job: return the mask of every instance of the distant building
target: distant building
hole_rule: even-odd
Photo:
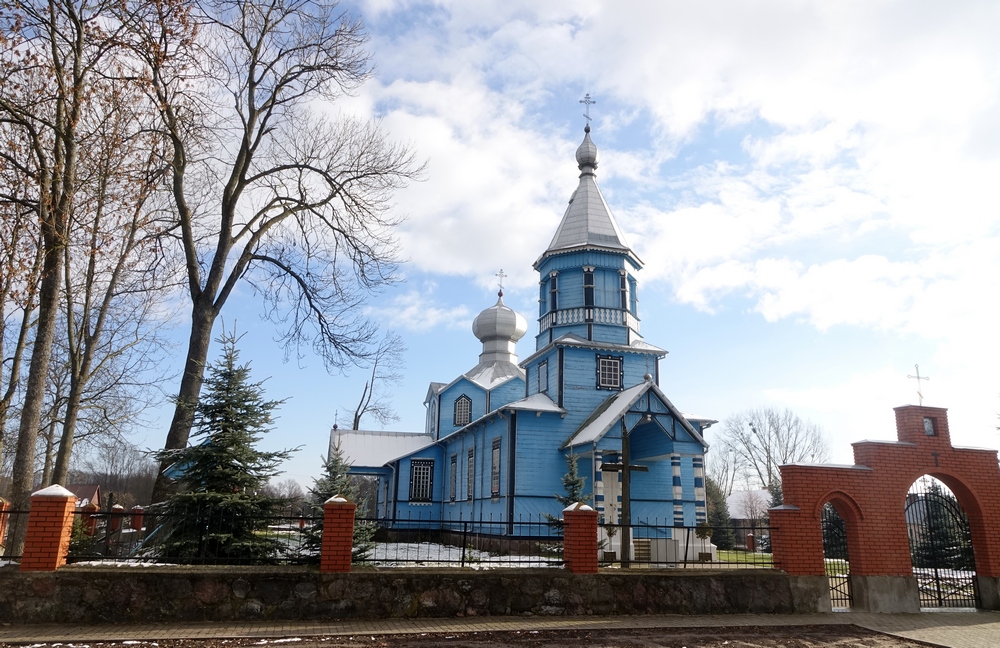
[[[596,183],[598,152],[587,127],[576,157],[580,172],[579,183],[552,241],[533,265],[539,276],[539,311],[534,353],[519,363],[514,346],[528,331],[526,319],[504,304],[502,289],[497,302],[477,315],[472,331],[483,344],[478,365],[449,382],[431,382],[425,398],[426,422],[423,433],[335,430],[330,445],[339,444],[356,472],[379,477],[378,517],[514,521],[559,514],[560,507],[553,495],[564,492],[562,478],[567,470],[567,456],[573,453],[603,522],[620,522],[621,472],[608,466],[621,465],[623,429],[628,432],[630,463],[646,469],[631,471],[631,522],[691,526],[706,521],[703,430],[717,421],[683,415],[660,389],[661,361],[666,352],[641,338],[637,274],[643,264],[627,244]]]

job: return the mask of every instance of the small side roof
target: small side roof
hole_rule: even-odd
[[[708,445],[700,434],[670,401],[654,382],[648,380],[613,395],[603,402],[578,429],[562,447],[565,448],[594,442],[602,438],[616,421],[626,414],[644,393],[652,392],[663,402],[669,412],[692,438],[707,449]]]
[[[434,440],[431,434],[423,433],[357,430],[338,430],[331,435],[331,445],[339,442],[341,451],[345,457],[354,467],[381,467],[401,457],[433,444]]]
[[[528,411],[545,412],[549,412],[565,414],[566,410],[559,406],[544,393],[536,393],[523,399],[505,405],[502,409],[524,410]]]

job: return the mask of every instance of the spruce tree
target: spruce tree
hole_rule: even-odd
[[[725,550],[732,549],[735,545],[732,521],[730,517],[725,497],[721,489],[713,479],[707,476],[705,480],[707,515],[707,521],[712,530],[711,541],[717,548]]]
[[[278,555],[284,544],[266,534],[269,516],[277,515],[283,500],[263,494],[265,485],[275,475],[278,464],[289,457],[290,451],[264,452],[253,447],[273,423],[272,412],[282,402],[265,399],[262,384],[251,382],[249,364],[239,364],[236,335],[224,334],[217,340],[222,346],[222,357],[208,368],[208,376],[195,412],[194,445],[178,450],[165,450],[155,453],[156,458],[173,463],[178,489],[165,502],[154,506],[152,514],[162,514],[162,538],[157,545],[163,557],[184,562],[219,562],[254,563]]]
[[[577,456],[572,452],[566,456],[567,471],[562,478],[565,495],[554,494],[555,499],[559,502],[561,510],[577,502],[589,504],[592,497],[584,494],[586,478],[580,475],[577,466]],[[545,514],[546,521],[553,527],[562,528],[563,524],[561,517]]]
[[[364,560],[374,548],[375,524],[365,520],[367,513],[365,503],[359,502],[360,488],[353,482],[350,472],[351,465],[337,443],[332,448],[328,457],[324,459],[322,473],[314,482],[309,494],[314,521],[307,532],[305,544],[317,551],[321,545],[323,525],[324,506],[325,502],[336,495],[340,495],[357,505],[353,535],[352,561]]]

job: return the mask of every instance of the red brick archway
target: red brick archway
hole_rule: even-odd
[[[849,466],[791,464],[781,467],[784,505],[771,510],[772,539],[775,567],[796,575],[824,575],[824,558],[820,518],[823,505],[830,501],[846,523],[852,577],[912,577],[912,569],[904,510],[906,494],[914,481],[926,473],[942,481],[950,488],[969,517],[978,577],[987,590],[996,590],[1000,579],[1000,470],[997,451],[952,447],[946,409],[917,406],[895,408],[898,442],[862,441],[853,444],[855,465]],[[1000,603],[996,592],[984,591],[983,607],[997,608]],[[930,427],[925,431],[925,419]]]

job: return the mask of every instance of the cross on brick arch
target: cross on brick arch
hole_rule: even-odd
[[[822,576],[825,572],[820,516],[824,503],[832,501],[847,524],[851,577],[861,583],[884,582],[871,579],[899,579],[905,588],[914,583],[905,510],[906,496],[912,484],[924,474],[940,479],[955,495],[969,519],[982,606],[1000,610],[1000,537],[994,530],[1000,527],[1000,470],[997,451],[952,447],[946,409],[918,406],[896,407],[897,441],[865,441],[854,443],[854,466],[785,465],[781,467],[784,505],[771,510],[771,535],[775,566],[791,574]],[[925,417],[934,420],[936,434],[928,437],[924,427]],[[877,597],[865,600],[870,610],[879,611]],[[919,603],[914,590],[911,611],[919,610]]]

